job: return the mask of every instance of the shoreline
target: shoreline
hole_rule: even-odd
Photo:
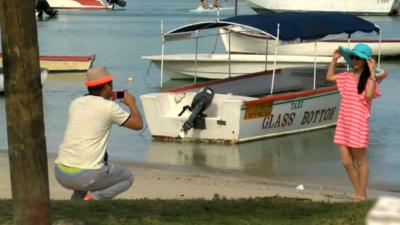
[[[119,161],[112,161],[128,167],[134,175],[135,179],[133,186],[125,192],[117,196],[115,199],[211,199],[215,197],[231,199],[259,197],[269,197],[274,196],[310,199],[314,201],[323,201],[338,202],[349,201],[352,193],[352,186],[327,186],[320,184],[303,184],[305,188],[303,191],[296,190],[297,184],[286,181],[279,181],[271,179],[220,172],[211,172],[184,170],[177,168],[166,168],[162,166],[142,163],[136,163]],[[68,200],[72,192],[62,187],[56,180],[54,176],[53,170],[55,154],[48,154],[48,161],[50,198],[53,200]],[[10,174],[7,150],[0,150],[0,179],[4,181],[0,185],[0,199],[11,199],[11,193]],[[379,191],[369,189],[369,198],[374,199],[381,195],[400,195],[400,193]]]

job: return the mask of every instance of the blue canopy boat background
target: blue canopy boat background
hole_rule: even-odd
[[[220,20],[199,22],[179,27],[163,34],[162,54],[157,56],[145,56],[142,58],[150,60],[161,69],[161,77],[165,73],[174,79],[190,78],[191,77],[198,78],[219,79],[264,70],[272,70],[278,68],[284,68],[304,65],[305,64],[311,65],[316,63],[321,64],[328,64],[330,61],[330,57],[317,57],[317,53],[311,56],[291,55],[277,55],[279,40],[288,41],[299,40],[312,41],[317,40],[327,35],[346,33],[349,38],[351,34],[358,31],[365,32],[380,31],[379,27],[363,19],[350,15],[338,13],[278,13],[280,14],[257,15],[250,15],[238,16]],[[265,41],[273,39],[275,40],[273,57],[267,54],[268,50],[268,45],[266,46],[264,56],[260,55],[242,54],[232,54],[230,50],[230,45],[231,30],[237,27],[239,27],[258,32],[265,35]],[[199,54],[198,44],[200,38],[211,36],[207,34],[201,37],[200,32],[204,30],[208,30],[214,28],[224,28],[228,31],[224,35],[228,40],[227,54]],[[187,54],[165,55],[164,51],[167,41],[181,40],[184,39],[195,39],[195,54]],[[315,43],[315,49],[317,49],[316,42]]]

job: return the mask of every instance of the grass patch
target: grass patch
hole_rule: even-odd
[[[304,199],[272,197],[259,198],[232,200],[222,199],[204,200],[120,200],[87,202],[67,201],[52,201],[52,218],[53,224],[60,225],[140,225],[170,225],[191,224],[195,225],[206,224],[252,225],[261,224],[272,224],[276,225],[285,224],[316,224],[365,224],[365,217],[373,202],[369,201],[361,203],[334,203],[314,202]],[[0,224],[12,224],[12,200],[0,200]]]

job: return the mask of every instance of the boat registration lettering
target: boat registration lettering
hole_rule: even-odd
[[[258,118],[263,118],[268,117],[271,115],[273,107],[273,102],[266,102],[264,103],[246,104],[246,108],[244,118],[246,120]]]
[[[332,108],[323,109],[312,111],[305,111],[303,117],[302,122],[301,120],[301,125],[305,125],[313,123],[320,122],[332,119],[336,110],[336,107],[332,107]]]
[[[299,101],[295,101],[291,103],[291,110],[301,109],[303,106],[303,102],[305,101],[301,100],[297,100]]]
[[[262,129],[280,128],[281,127],[291,126],[295,120],[296,114],[295,112],[290,112],[292,113],[280,113],[276,115],[273,114],[269,116],[264,118],[262,125]]]
[[[300,126],[306,126],[310,124],[318,123],[322,123],[328,120],[332,120],[334,116],[336,111],[336,107],[332,107],[330,108],[326,108],[308,111],[292,112],[273,114],[264,118],[261,125],[263,129],[271,129],[288,127],[293,125]]]

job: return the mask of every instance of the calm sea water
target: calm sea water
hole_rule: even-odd
[[[58,55],[96,55],[95,66],[106,65],[115,76],[114,86],[117,90],[126,88],[138,98],[141,94],[159,91],[159,71],[153,67],[146,76],[149,63],[140,58],[144,55],[160,54],[160,21],[163,20],[167,30],[192,22],[215,18],[215,14],[204,14],[190,13],[189,10],[197,7],[197,1],[159,0],[139,2],[129,1],[126,9],[111,11],[78,11],[68,10],[60,11],[60,16],[56,19],[38,22],[39,41],[41,54]],[[110,138],[109,149],[111,159],[126,160],[134,162],[158,164],[196,170],[215,171],[231,171],[251,176],[260,176],[291,181],[349,185],[338,156],[337,147],[332,143],[334,128],[275,138],[235,145],[222,145],[182,143],[168,143],[152,142],[148,128],[140,133],[120,128],[114,127]],[[371,123],[372,129],[368,154],[371,168],[371,186],[378,189],[400,191],[400,154],[399,150],[400,120],[399,96],[400,78],[400,59],[383,60],[383,67],[387,69],[390,75],[381,85],[383,96],[374,102]],[[83,84],[85,74],[51,74],[46,81],[43,91],[47,147],[48,153],[56,153],[62,139],[67,120],[67,112],[70,101],[86,93]],[[400,18],[386,17],[367,17],[372,21],[381,26],[384,32],[384,37],[400,37]],[[7,149],[7,144],[4,98],[0,95],[0,149]],[[255,14],[252,10],[240,1],[238,14]],[[193,47],[175,45],[167,51],[174,52],[176,47],[192,53]],[[227,17],[233,15],[233,11],[225,11],[220,17]],[[234,1],[222,2],[231,7]],[[127,79],[132,76],[135,80],[128,84]],[[139,99],[136,100],[141,107]]]

